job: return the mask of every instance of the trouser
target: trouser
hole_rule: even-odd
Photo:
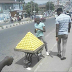
[[[59,54],[61,54],[61,38],[62,40],[62,57],[64,57],[65,56],[66,48],[67,41],[68,37],[69,36],[65,34],[63,35],[58,35],[58,39],[59,39],[57,43],[58,53]]]
[[[44,41],[44,37],[40,36],[42,37],[38,37],[39,40],[40,38],[41,42],[42,40],[45,45],[45,50],[48,51],[47,46],[47,44],[45,40]]]

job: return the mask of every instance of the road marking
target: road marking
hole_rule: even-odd
[[[50,50],[52,51],[57,44],[57,41],[52,48]]]
[[[56,30],[55,29],[53,30],[44,37],[47,37],[52,33]]]

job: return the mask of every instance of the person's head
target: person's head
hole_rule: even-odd
[[[66,12],[69,13],[69,11]]]
[[[63,12],[62,8],[58,8],[57,11],[57,15],[59,15]]]
[[[39,24],[40,22],[40,18],[36,18],[36,23]]]

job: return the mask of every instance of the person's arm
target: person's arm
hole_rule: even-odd
[[[45,25],[43,28],[43,32],[46,32]]]
[[[41,31],[43,32],[46,32],[45,26],[44,25],[43,30],[39,29],[36,29]]]
[[[11,65],[14,59],[13,58],[13,57],[6,56],[0,63],[0,72],[1,72],[2,69],[7,65],[7,66]]]
[[[36,26],[36,22],[34,25],[34,31],[36,34],[37,31]]]
[[[68,32],[69,33],[70,33],[71,25],[71,17],[69,20]]]
[[[69,24],[68,33],[70,33],[71,25],[71,21]]]
[[[58,41],[58,34],[59,28],[59,24],[56,24],[56,41]]]
[[[36,29],[34,31],[36,34]]]
[[[43,31],[41,32],[46,32],[45,25],[43,22],[42,25],[43,30],[39,29],[37,29]]]
[[[56,24],[56,37],[58,37],[59,25],[60,24]]]
[[[56,41],[58,41],[58,37],[59,27],[59,22],[57,18],[56,19],[56,24],[55,22],[56,26]]]

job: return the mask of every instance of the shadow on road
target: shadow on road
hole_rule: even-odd
[[[39,61],[38,60],[36,56],[34,54],[32,57],[32,65],[31,63],[30,67],[34,67],[43,57],[44,59],[44,56],[43,55],[39,56]],[[16,64],[21,65],[25,66],[24,65],[24,62],[23,62],[25,59],[25,57],[21,58],[18,62],[17,60]]]
[[[55,52],[49,51],[51,53],[49,53],[52,58],[54,57],[52,56],[57,56],[57,53],[59,52]]]

